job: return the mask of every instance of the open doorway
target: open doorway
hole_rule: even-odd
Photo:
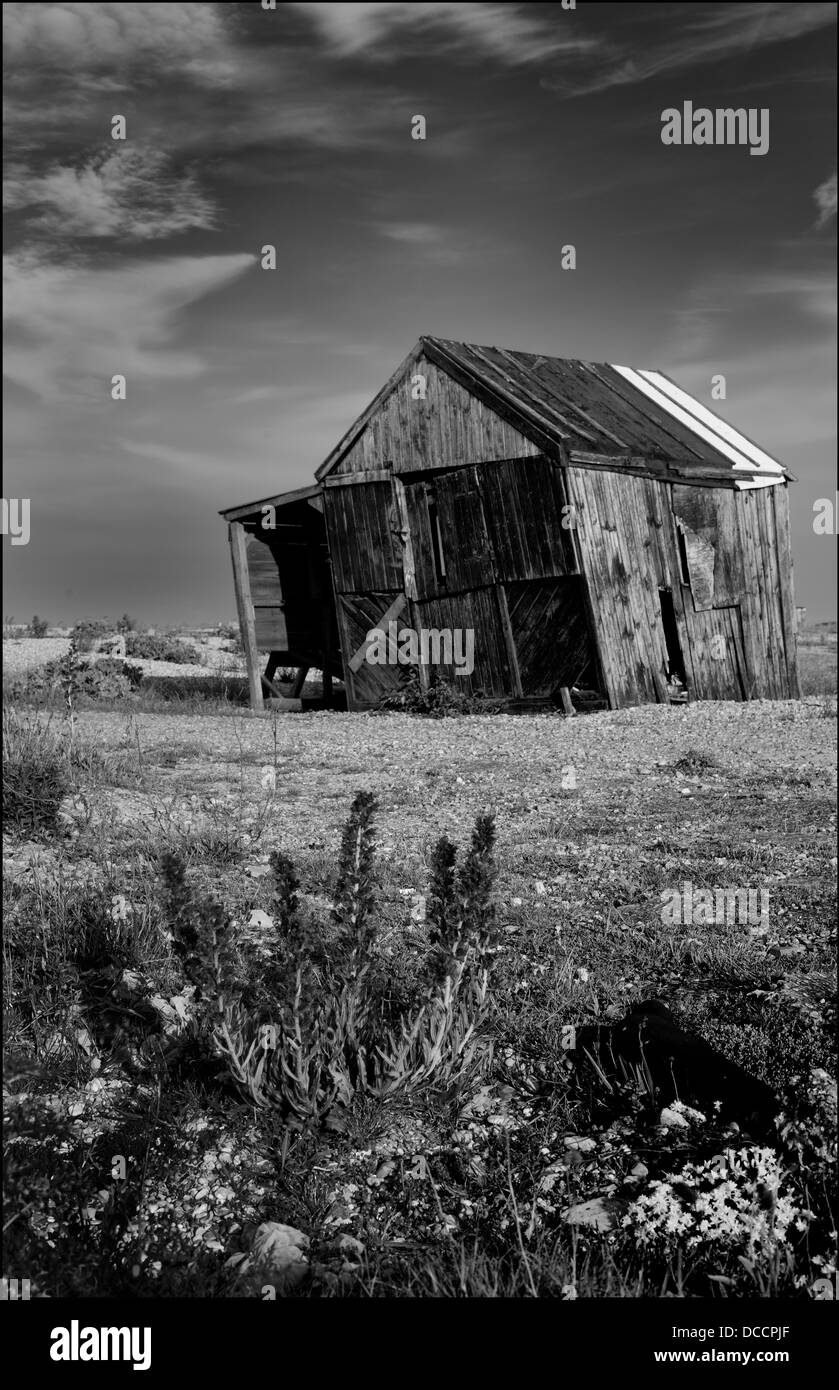
[[[667,657],[666,674],[668,693],[670,701],[684,702],[687,698],[687,685],[685,668],[674,607],[672,591],[668,588],[660,588],[659,593],[661,617]]]

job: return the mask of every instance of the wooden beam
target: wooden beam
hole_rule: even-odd
[[[291,698],[296,699],[300,698],[310,668],[306,665],[302,665],[298,667],[291,691]]]
[[[234,577],[234,583],[241,634],[247,663],[251,710],[261,713],[264,707],[263,700],[261,674],[259,668],[259,655],[256,640],[254,609],[251,596],[246,547],[246,534],[242,522],[232,521],[229,525],[229,537]]]
[[[388,482],[392,477],[392,472],[390,468],[356,471],[350,473],[333,475],[324,480],[324,487],[331,488],[369,482],[381,481]]]
[[[518,658],[510,616],[506,592],[504,585],[499,583],[496,588],[497,599],[502,628],[514,690],[513,694],[515,698],[520,698],[524,694]]]
[[[407,602],[405,593],[398,595],[375,625],[379,628],[385,628],[387,624],[401,613]],[[365,635],[365,640],[349,660],[348,664],[350,671],[354,673],[360,670],[366,658],[368,643]]]
[[[400,478],[392,477],[393,493],[399,521],[402,545],[403,573],[403,580],[406,597],[410,600],[416,600],[417,594],[414,552],[404,485]]]
[[[575,716],[576,712],[573,705],[568,687],[562,685],[559,692],[564,713],[568,716]]]
[[[310,500],[319,490],[316,486],[311,485],[303,488],[275,495],[240,506],[225,509],[219,513],[223,518],[230,522],[245,518],[256,514],[268,506],[280,507],[304,500]]]
[[[569,453],[570,466],[607,471],[616,471],[666,482],[681,481],[692,485],[734,489],[737,479],[746,475],[733,473],[731,469],[722,467],[715,462],[701,459],[673,458],[655,458],[644,455],[595,453],[573,449]]]
[[[400,477],[393,476],[393,493],[400,529],[400,536],[402,541],[403,583],[408,605],[411,624],[417,630],[415,605],[418,597],[412,534],[404,484]],[[418,665],[418,676],[421,690],[426,692],[430,688],[431,680],[430,672],[425,664],[421,662]]]

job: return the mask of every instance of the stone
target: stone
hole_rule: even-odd
[[[570,1225],[587,1227],[598,1231],[607,1232],[613,1230],[615,1226],[615,1218],[609,1206],[604,1199],[598,1197],[575,1205],[563,1214],[563,1220]]]
[[[307,1251],[310,1243],[309,1237],[294,1227],[278,1222],[267,1222],[260,1225],[254,1235],[250,1254],[241,1267],[241,1272],[255,1274],[262,1278],[287,1284],[296,1284],[303,1278],[309,1264]]]

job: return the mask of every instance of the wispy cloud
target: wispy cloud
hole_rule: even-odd
[[[798,266],[719,272],[697,279],[675,312],[672,339],[663,349],[662,359],[677,363],[716,359],[716,371],[722,371],[722,361],[764,340],[768,326],[781,314],[786,328],[785,350],[790,358],[817,345],[822,357],[832,354],[836,320],[836,276],[833,267]]]
[[[815,226],[819,230],[837,216],[837,173],[835,172],[818,187],[812,195],[818,209],[818,216]]]
[[[406,43],[425,42],[452,55],[492,57],[507,66],[530,64],[561,53],[572,55],[597,49],[598,41],[580,32],[574,12],[553,12],[549,20],[525,11],[523,6],[512,3],[408,3],[294,3],[289,6],[310,18],[334,55],[345,57],[363,55],[381,60],[404,56]]]
[[[206,475],[207,469],[213,460],[209,458],[206,450],[197,451],[185,449],[168,444],[127,439],[121,439],[117,442],[121,448],[130,454],[173,467],[182,472],[186,471],[194,475]],[[223,464],[228,461],[219,459],[214,462]]]
[[[570,96],[588,95],[613,87],[639,83],[661,74],[725,61],[778,42],[789,42],[801,36],[836,24],[835,4],[814,2],[791,5],[779,2],[695,5],[686,14],[684,6],[655,6],[643,40],[637,31],[621,45],[614,46],[608,60],[596,68],[544,80],[541,85]],[[666,16],[670,22],[661,23]]]
[[[429,223],[413,222],[396,222],[390,223],[384,222],[375,224],[376,230],[386,238],[398,242],[424,246],[439,245],[443,238],[443,232],[441,228]]]
[[[108,402],[111,375],[123,373],[130,381],[196,377],[205,370],[202,354],[175,346],[178,310],[233,282],[256,262],[251,254],[208,257],[179,257],[160,261],[128,263],[110,268],[61,265],[23,255],[7,257],[4,267],[4,317],[6,324],[5,375],[42,399],[73,401],[97,399]]]
[[[109,237],[140,241],[170,236],[192,229],[210,229],[215,223],[213,203],[201,190],[193,172],[176,173],[168,156],[162,151],[130,146],[100,151],[75,167],[56,163],[39,175],[20,165],[9,166],[4,187],[4,206],[33,213],[26,230],[48,236]]]

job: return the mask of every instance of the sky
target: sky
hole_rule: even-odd
[[[813,534],[813,503],[836,495],[835,338],[836,297],[835,4],[490,4],[486,3],[5,4],[4,498],[30,498],[30,543],[15,546],[4,536],[4,614],[63,622],[128,612],[145,624],[192,625],[232,620],[236,606],[222,509],[312,482],[313,472],[422,334],[663,371],[782,461],[799,480],[790,487],[796,600],[814,621],[836,617],[835,536]],[[740,107],[768,112],[769,149],[754,156],[746,145],[664,145],[661,113],[689,102],[710,109]],[[711,377],[725,376],[726,400],[711,400]],[[261,268],[263,246],[276,246],[276,270]],[[576,247],[576,269],[562,269],[562,246]],[[111,399],[115,374],[126,377],[125,399]],[[111,138],[116,115],[125,117],[125,140]],[[425,140],[412,139],[417,114],[425,118]]]

